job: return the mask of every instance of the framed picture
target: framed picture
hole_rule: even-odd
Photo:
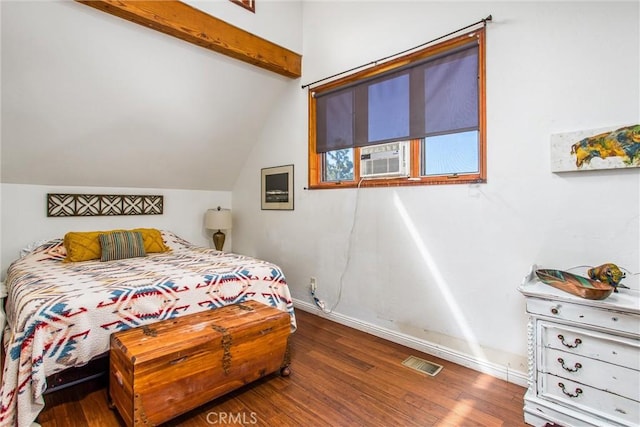
[[[635,168],[640,167],[640,124],[632,124],[556,134],[551,135],[551,172],[565,172],[602,169]]]
[[[232,2],[239,5],[252,12],[255,13],[255,0],[229,0]]]
[[[294,165],[286,165],[277,167],[265,168],[261,169],[261,210],[294,210],[294,197],[293,188]]]

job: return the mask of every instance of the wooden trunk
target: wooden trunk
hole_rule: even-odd
[[[119,411],[128,426],[157,425],[257,379],[280,369],[289,369],[288,338],[290,334],[290,314],[254,301],[241,303],[163,321],[115,333],[111,337],[109,391],[111,402]]]

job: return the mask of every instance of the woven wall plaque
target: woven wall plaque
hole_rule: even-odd
[[[159,215],[163,214],[163,196],[159,195],[107,195],[85,194],[55,194],[49,193],[47,196],[47,217],[95,216],[149,215]]]

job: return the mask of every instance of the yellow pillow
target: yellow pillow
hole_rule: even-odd
[[[146,253],[165,252],[170,251],[170,249],[164,242],[160,231],[156,229],[150,228],[138,228],[129,231],[136,232],[140,232],[142,236]]]
[[[91,232],[69,232],[64,235],[64,245],[67,251],[67,255],[63,262],[75,262],[92,260],[101,258],[101,247],[98,235],[106,233],[102,231],[95,231]]]
[[[115,231],[127,231],[125,230],[112,230],[110,231],[72,232],[66,233],[64,237],[64,245],[67,251],[67,255],[63,262],[76,262],[100,259],[102,254],[99,235]],[[171,249],[164,244],[160,231],[156,229],[150,229],[140,228],[128,231],[136,231],[141,233],[143,240],[146,253],[165,252]]]

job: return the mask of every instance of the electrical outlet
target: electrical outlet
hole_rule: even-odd
[[[310,280],[310,288],[312,292],[315,292],[317,288],[316,278],[315,277],[311,277]]]

